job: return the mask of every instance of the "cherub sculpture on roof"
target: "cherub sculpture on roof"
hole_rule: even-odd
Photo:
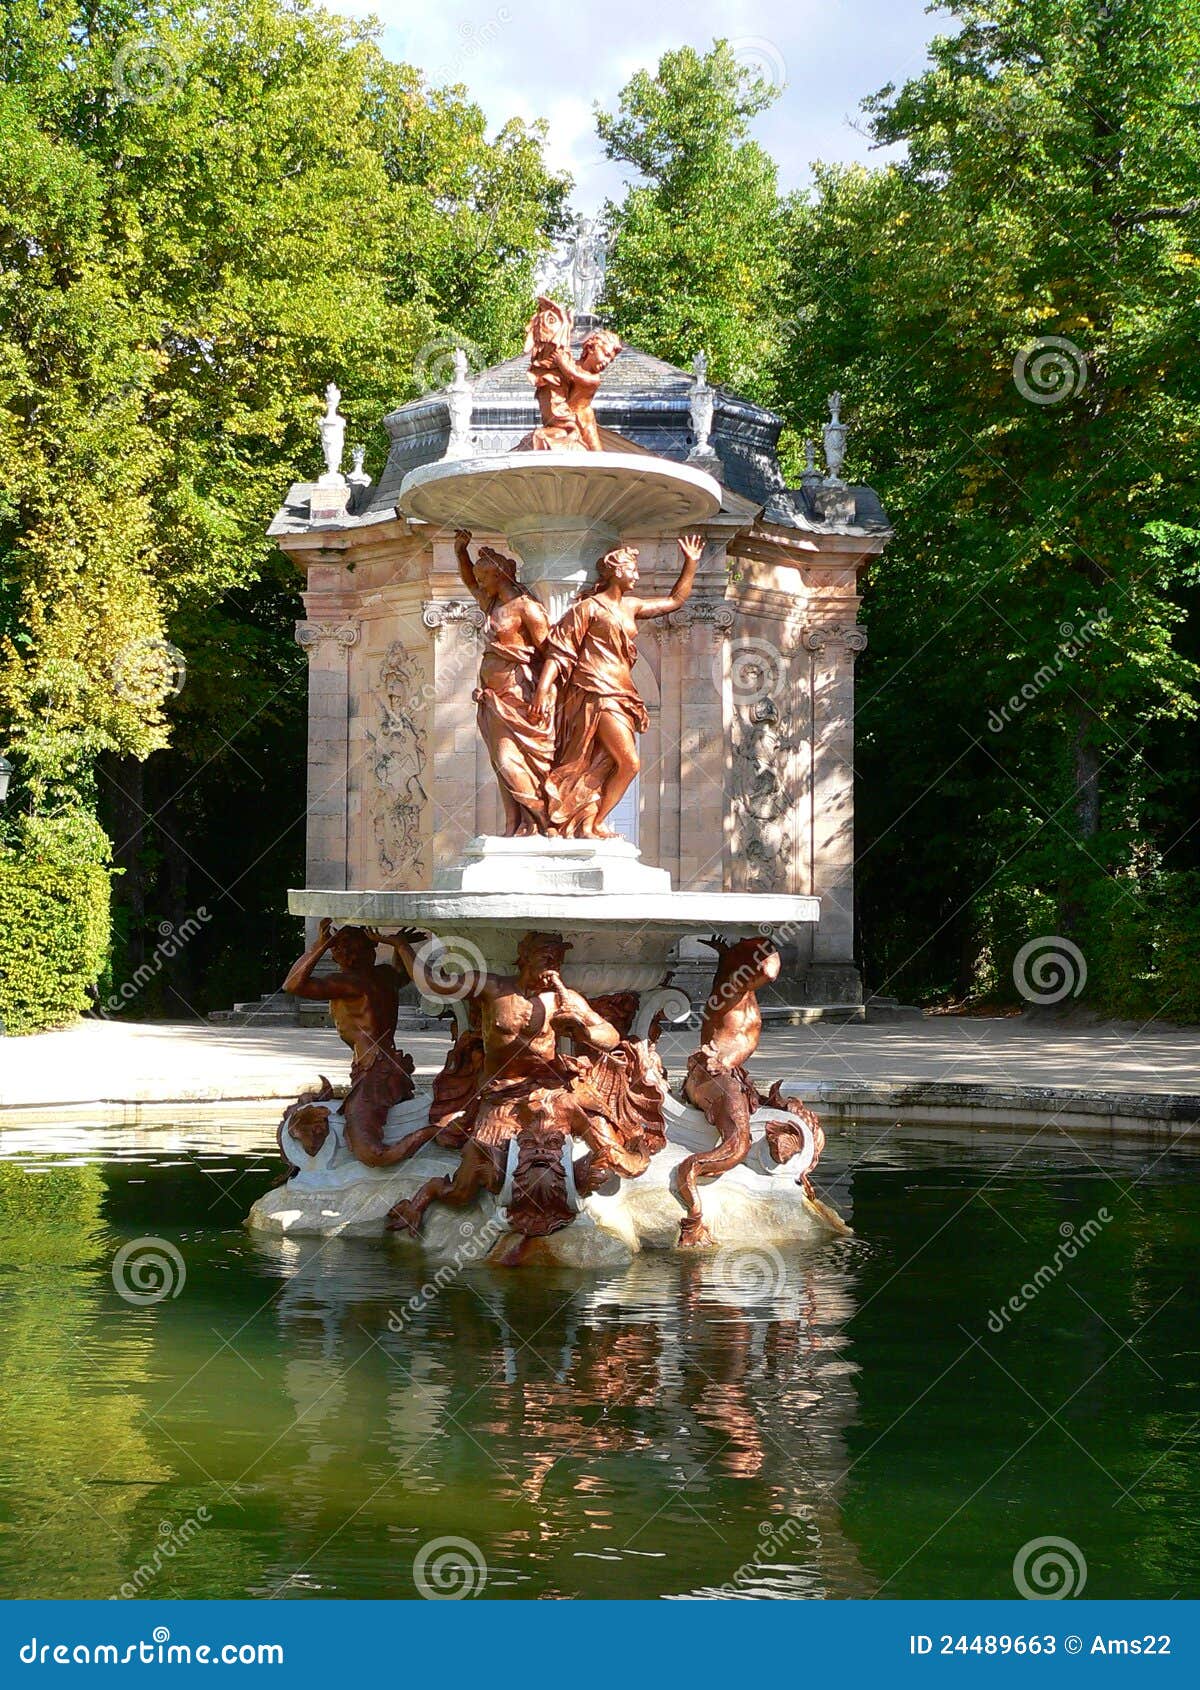
[[[572,309],[546,296],[538,296],[537,309],[528,326],[525,347],[530,356],[529,378],[535,388],[542,423],[521,441],[518,450],[603,450],[592,403],[604,373],[623,347],[619,337],[607,330],[595,330],[584,340],[577,359],[570,350],[574,316]]]

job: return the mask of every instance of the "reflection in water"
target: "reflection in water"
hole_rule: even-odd
[[[1200,1452],[1200,1388],[1194,1370],[1200,1194],[1184,1154],[1106,1143],[1102,1158],[1057,1141],[990,1134],[839,1132],[822,1166],[825,1190],[859,1235],[776,1252],[643,1257],[607,1276],[469,1268],[439,1288],[417,1254],[394,1242],[265,1239],[244,1229],[244,1213],[277,1170],[270,1140],[235,1149],[210,1132],[60,1131],[52,1143],[6,1134],[0,1150],[0,1352],[6,1393],[0,1455],[0,1595],[109,1597],[134,1580],[144,1596],[413,1597],[415,1556],[438,1537],[468,1538],[487,1563],[486,1597],[1010,1596],[1014,1552],[1037,1536],[1067,1536],[1086,1553],[1090,1595],[1169,1596],[1200,1584],[1200,1537],[1193,1506]],[[128,1240],[160,1237],[187,1266],[180,1296],[143,1307],[123,1302],[112,1282],[113,1257]],[[1070,1266],[997,1334],[987,1319],[1103,1203],[1114,1217]]]
[[[740,1594],[806,1595],[868,1590],[838,1527],[838,1476],[847,1464],[841,1432],[855,1408],[842,1328],[851,1315],[854,1246],[833,1244],[779,1258],[781,1284],[736,1295],[713,1258],[643,1257],[609,1277],[502,1273],[475,1267],[399,1319],[396,1311],[420,1286],[404,1277],[410,1260],[351,1243],[254,1238],[254,1248],[286,1283],[274,1306],[289,1364],[283,1373],[298,1442],[310,1451],[311,1466],[289,1477],[289,1508],[296,1531],[284,1559],[266,1575],[284,1585],[327,1506],[330,1460],[366,1462],[388,1492],[392,1520],[404,1495],[446,1499],[467,1485],[477,1495],[466,1518],[454,1511],[435,1527],[478,1540],[491,1568],[488,1587],[496,1594],[691,1594],[733,1581]],[[355,1379],[352,1426],[344,1408],[350,1378]]]

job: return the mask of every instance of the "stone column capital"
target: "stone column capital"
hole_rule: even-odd
[[[715,645],[730,635],[734,622],[734,607],[723,599],[701,599],[691,599],[679,610],[654,620],[654,633],[661,643],[676,629],[690,629],[702,624],[709,624]]]
[[[347,651],[359,643],[361,636],[361,624],[357,619],[338,622],[321,622],[309,620],[297,621],[295,628],[295,637],[298,644],[311,654],[326,641],[332,641],[341,648]]]
[[[805,628],[800,638],[805,649],[811,652],[822,652],[830,645],[841,646],[853,656],[866,649],[868,638],[866,629],[857,625],[835,622],[811,624]]]
[[[433,599],[425,602],[422,607],[422,621],[425,627],[432,631],[436,641],[447,626],[462,625],[478,637],[484,626],[484,616],[478,605],[468,599]]]

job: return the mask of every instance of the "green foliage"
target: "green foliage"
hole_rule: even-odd
[[[104,967],[109,935],[109,900],[108,841],[89,814],[78,812],[19,824],[7,842],[0,840],[0,1026],[10,1034],[35,1032],[73,1020],[88,1004],[88,988],[95,985]]]
[[[956,28],[933,43],[931,70],[869,102],[877,140],[907,146],[905,162],[880,170],[828,168],[788,208],[787,258],[795,330],[775,380],[789,415],[802,427],[835,382],[849,397],[851,468],[880,490],[898,533],[872,577],[864,609],[872,640],[859,672],[859,837],[865,964],[877,988],[928,995],[970,994],[990,978],[1003,985],[1003,959],[1024,933],[1060,933],[1102,948],[1106,929],[1088,915],[1107,896],[1147,957],[1174,942],[1158,876],[1164,864],[1185,871],[1196,861],[1194,728],[1200,667],[1195,628],[1200,376],[1192,351],[1200,324],[1194,278],[1196,213],[1200,205],[1200,135],[1193,120],[1200,67],[1200,7],[1192,0],[985,0],[948,6]],[[1095,1000],[1175,1014],[1186,996],[1155,986],[1157,966],[1100,968],[1087,959]]]
[[[759,398],[767,398],[782,268],[778,246],[780,210],[774,161],[748,135],[749,121],[775,97],[771,87],[742,68],[727,43],[719,40],[705,56],[688,47],[663,55],[654,74],[638,71],[620,93],[617,113],[599,113],[596,125],[609,157],[627,165],[642,178],[606,216],[615,241],[605,291],[605,307],[624,337],[686,367],[700,350],[708,354],[712,378]]]
[[[515,351],[528,309],[534,266],[562,221],[566,181],[545,167],[543,128],[510,121],[493,137],[464,88],[429,89],[418,71],[383,58],[376,23],[350,20],[302,0],[8,0],[0,17],[0,744],[18,763],[16,803],[36,811],[100,802],[114,816],[120,791],[142,786],[130,769],[150,757],[149,806],[114,820],[122,925],[135,967],[142,933],[207,897],[227,923],[240,915],[248,861],[285,886],[294,869],[304,803],[303,688],[291,635],[300,585],[264,534],[289,480],[308,478],[320,465],[316,424],[326,381],[338,380],[352,434],[369,443],[368,468],[381,464],[380,414],[446,378],[448,346],[461,341],[479,363]],[[213,871],[228,836],[228,799],[244,780],[247,757],[264,765],[238,867]],[[216,921],[211,942],[229,953],[233,934]]]

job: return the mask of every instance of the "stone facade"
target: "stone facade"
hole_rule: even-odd
[[[820,490],[784,489],[774,455],[780,424],[771,414],[717,390],[710,442],[724,485],[723,509],[705,526],[709,543],[691,599],[679,613],[641,628],[637,677],[650,714],[637,789],[636,833],[643,860],[668,870],[677,889],[810,893],[821,899],[821,922],[783,941],[789,999],[814,1004],[858,1002],[862,992],[854,958],[854,663],[867,638],[857,622],[860,572],[890,537],[886,519],[869,489],[839,487],[839,520],[821,518]],[[296,630],[310,662],[307,873],[309,887],[419,889],[474,836],[498,831],[501,809],[470,699],[479,661],[481,616],[458,577],[451,536],[396,514],[395,494],[407,468],[442,457],[449,434],[448,397],[431,394],[386,418],[393,449],[378,487],[361,490],[344,519],[315,526],[309,519],[309,486],[294,486],[271,531],[305,574],[305,619]],[[690,450],[688,394],[696,378],[628,349],[612,367],[618,379],[600,391],[599,422],[664,455],[686,461]],[[533,420],[533,398],[518,360],[473,379],[475,441],[493,451],[511,445]],[[678,569],[675,535],[628,534],[641,551],[642,593],[666,593]],[[504,535],[477,534],[475,539],[507,549]]]

